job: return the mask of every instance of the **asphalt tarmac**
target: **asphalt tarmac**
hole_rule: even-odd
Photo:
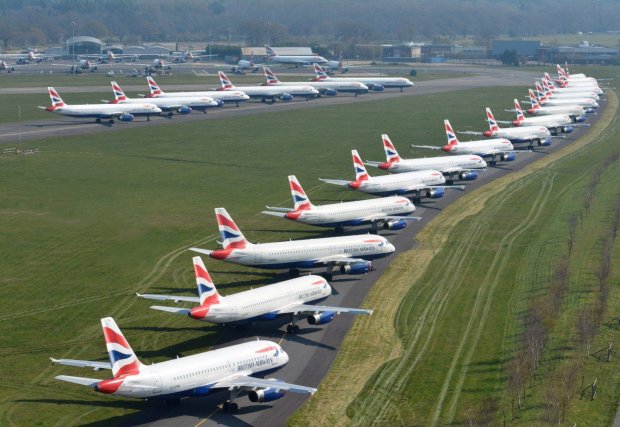
[[[0,142],[11,143],[21,137],[22,141],[53,136],[74,135],[97,131],[106,132],[138,126],[156,126],[178,121],[213,120],[232,116],[254,114],[282,109],[316,108],[321,106],[380,100],[401,96],[412,96],[488,86],[528,86],[537,75],[529,72],[493,69],[460,78],[424,81],[402,93],[388,91],[355,97],[347,95],[305,102],[299,101],[269,105],[250,103],[238,108],[228,107],[203,115],[176,116],[172,119],[155,118],[150,122],[138,121],[110,126],[92,124],[72,119],[56,119],[0,126]],[[280,342],[290,357],[290,362],[272,376],[293,383],[317,387],[335,359],[338,349],[353,321],[353,316],[343,314],[327,325],[311,326],[304,320],[299,321],[300,333],[293,335],[284,333],[287,319],[257,323],[253,328],[225,328],[219,346],[227,346],[259,337]],[[186,399],[179,406],[169,407],[159,402],[145,402],[142,411],[121,419],[113,418],[108,421],[123,426],[194,426],[198,424],[205,426],[223,425],[234,426],[248,425],[263,426],[285,425],[287,418],[310,397],[290,393],[282,399],[267,403],[251,403],[245,395],[238,398],[239,412],[233,415],[221,412],[218,407],[227,397],[227,392],[218,392],[203,398]],[[586,132],[588,128],[577,128],[567,139],[555,139],[552,145],[541,150],[520,152],[516,161],[501,163],[481,174],[478,180],[466,184],[467,191],[451,190],[442,199],[426,201],[418,207],[416,214],[423,217],[422,221],[413,223],[400,232],[380,232],[394,244],[397,250],[392,256],[374,262],[375,271],[363,276],[335,276],[331,283],[337,292],[324,303],[357,308],[381,273],[398,254],[414,247],[416,234],[447,205],[471,189],[476,188],[510,172],[520,169],[539,158],[560,149]],[[366,228],[360,227],[348,232],[365,232]],[[283,273],[277,278],[284,280],[288,276]],[[111,398],[106,404],[115,406]],[[117,404],[121,407],[125,404],[118,399]],[[587,121],[591,122],[596,118],[591,116]],[[175,90],[172,86],[163,90]]]

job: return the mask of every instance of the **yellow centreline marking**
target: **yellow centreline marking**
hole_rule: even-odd
[[[281,345],[286,336],[286,332],[284,332],[284,334],[278,343],[278,345]]]
[[[199,427],[200,426],[210,418],[218,411],[219,411],[219,408],[217,408],[210,414],[205,418],[195,425],[195,427]]]

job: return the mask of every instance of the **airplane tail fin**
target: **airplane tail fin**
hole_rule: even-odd
[[[196,279],[196,282],[200,299],[200,305],[204,306],[216,304],[220,303],[220,296],[211,278],[201,257],[197,256],[193,258],[193,262]]]
[[[280,82],[273,72],[271,71],[269,67],[263,67],[265,77],[268,85],[271,85],[280,83]]]
[[[315,63],[314,62],[313,66],[316,76],[315,80],[318,81],[324,80],[328,79],[328,76],[325,70],[319,65]]]
[[[127,98],[124,92],[118,84],[117,82],[113,81],[111,83],[115,98],[114,103],[127,100]]]
[[[494,132],[496,132],[500,130],[500,129],[489,107],[486,108],[486,112],[487,120],[489,125],[489,129]]]
[[[395,147],[387,134],[382,134],[382,140],[383,146],[386,156],[387,162],[392,163],[399,162],[401,159]]]
[[[221,88],[219,88],[223,90],[226,89],[232,89],[235,87],[232,83],[230,79],[228,78],[224,72],[220,71],[218,73],[221,84]]]
[[[245,248],[249,243],[246,239],[225,208],[216,208],[215,212],[223,248],[223,249],[234,248]]]
[[[273,50],[269,45],[265,45],[266,53],[267,53],[267,57],[270,58],[277,56]]]
[[[303,210],[310,210],[313,206],[301,185],[297,179],[295,175],[289,175],[288,178],[291,192],[294,204],[294,208],[296,211]]]
[[[539,82],[536,82],[535,85],[537,93],[539,99],[544,99],[546,95],[544,90]]]
[[[356,175],[356,182],[365,181],[369,179],[369,176],[359,154],[356,149],[351,151],[352,154],[353,164]]]
[[[154,97],[163,94],[163,92],[152,77],[151,76],[147,76],[147,80],[149,87],[150,91],[150,95],[147,95],[147,97]]]
[[[142,365],[135,354],[119,328],[112,317],[101,318],[101,323],[112,368],[112,373],[115,378],[130,374],[137,374],[140,370]]]
[[[530,100],[532,107],[532,109],[536,110],[540,108],[540,105],[537,98],[534,93],[532,89],[529,89],[528,91]]]
[[[514,100],[514,104],[515,110],[517,117],[517,121],[520,122],[524,120],[526,118],[525,117],[522,110],[520,105],[518,99],[515,98]]]
[[[458,138],[457,140],[456,134],[452,128],[450,123],[448,119],[444,120],[444,126],[446,134],[448,141],[448,146],[452,147],[458,145],[459,143]]]
[[[66,105],[56,90],[52,87],[48,87],[48,91],[51,101],[52,108],[58,107],[62,107]]]

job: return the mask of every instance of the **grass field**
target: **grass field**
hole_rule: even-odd
[[[484,127],[483,108],[488,105],[499,110],[523,88],[502,88],[371,102],[316,109],[138,129],[29,142],[27,146],[41,149],[34,157],[0,157],[2,204],[0,208],[1,263],[0,296],[5,303],[0,319],[0,332],[3,337],[0,390],[0,425],[67,425],[109,420],[140,410],[142,403],[105,397],[53,379],[56,374],[77,374],[69,368],[50,367],[48,356],[106,360],[98,318],[113,315],[145,363],[206,350],[215,341],[218,329],[149,310],[148,302],[135,300],[134,292],[194,292],[189,246],[215,247],[217,229],[212,208],[226,206],[251,241],[268,241],[321,235],[321,231],[257,214],[265,204],[287,205],[291,203],[285,175],[295,173],[316,203],[357,197],[318,183],[317,176],[351,178],[350,148],[357,148],[368,159],[383,159],[379,135],[387,131],[405,156],[407,144],[417,142],[444,144],[442,119],[449,116],[456,128],[471,123]],[[207,265],[224,294],[271,281],[275,274],[212,262]]]
[[[399,257],[384,274],[364,303],[370,306],[386,307],[375,312],[372,319],[359,319],[340,350],[339,357],[319,391],[290,422],[295,426],[310,423],[336,425],[468,425],[483,399],[496,398],[500,406],[492,425],[510,421],[510,409],[507,405],[505,363],[511,359],[519,343],[521,319],[535,297],[545,292],[554,262],[565,254],[569,215],[579,211],[583,192],[591,174],[611,152],[617,149],[617,134],[620,130],[617,111],[617,98],[613,97],[597,126],[578,144],[542,160],[528,172],[514,174],[475,191],[450,206],[417,236],[417,248]],[[577,309],[595,297],[593,270],[600,260],[602,240],[606,236],[618,194],[617,185],[620,171],[617,165],[605,173],[596,193],[593,210],[580,225],[571,262],[571,283],[563,314],[550,338],[537,382],[529,391],[515,424],[535,425],[544,423],[544,390],[550,376],[559,365],[576,358],[574,325]],[[609,425],[618,404],[619,360],[603,363],[591,358],[584,365],[585,385],[598,378],[601,391],[594,402],[580,399],[576,389],[566,416],[566,425]],[[610,318],[620,313],[620,291],[617,286],[619,261],[614,261],[612,270],[614,278],[608,312]],[[594,348],[600,348],[618,340],[618,330],[602,326]],[[617,69],[607,69],[607,76],[617,77]]]

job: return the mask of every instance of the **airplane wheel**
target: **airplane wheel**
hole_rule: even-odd
[[[331,281],[333,278],[333,274],[330,273],[325,275],[325,279],[328,281]]]
[[[114,119],[110,119],[109,122],[109,124],[114,124]]]
[[[171,112],[168,112],[167,116],[168,114],[168,117],[172,117],[173,116],[173,112],[169,111]]]
[[[489,162],[490,167],[491,166],[495,166],[496,165],[496,161],[493,160]]]
[[[292,333],[295,334],[299,333],[300,329],[301,328],[297,325],[296,325],[292,327]]]
[[[97,118],[96,121],[96,123],[99,123],[97,124],[101,123],[101,119],[99,118]]]
[[[340,225],[339,225],[335,227],[335,233],[338,234],[343,234],[344,232],[344,227]]]
[[[300,273],[298,269],[294,268],[293,268],[289,270],[289,275],[292,277],[298,277]]]
[[[292,334],[293,332],[293,326],[289,324],[286,329],[287,333]]]
[[[451,179],[447,180],[446,179],[446,184],[449,185],[453,185],[454,183],[455,182]]]
[[[540,139],[536,139],[533,141],[536,145],[541,146],[541,141]]]

